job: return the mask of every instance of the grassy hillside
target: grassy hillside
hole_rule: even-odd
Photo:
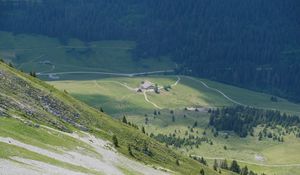
[[[160,94],[152,92],[146,92],[148,99],[163,109],[160,109],[145,100],[143,93],[138,93],[129,89],[140,86],[141,81],[147,80],[158,84],[158,86],[173,85],[179,78],[175,76],[147,76],[145,77],[134,77],[130,78],[118,77],[104,77],[94,80],[81,80],[53,81],[49,83],[62,90],[67,90],[71,95],[80,100],[97,108],[103,107],[104,111],[112,115],[117,118],[122,118],[125,114],[128,120],[141,126],[144,125],[147,133],[171,135],[176,134],[176,137],[187,138],[192,135],[196,137],[204,137],[203,133],[205,130],[207,139],[213,142],[213,146],[208,142],[202,143],[199,147],[193,146],[186,146],[174,149],[188,155],[191,154],[205,157],[209,160],[224,158],[230,160],[234,159],[239,160],[242,165],[246,165],[259,173],[266,172],[269,174],[293,174],[300,166],[284,166],[287,164],[291,165],[299,163],[300,152],[295,149],[300,146],[300,141],[293,134],[289,134],[284,137],[284,143],[280,143],[270,139],[258,140],[258,134],[262,129],[257,127],[253,137],[241,138],[233,133],[224,132],[220,132],[218,137],[215,137],[210,128],[208,128],[209,114],[205,112],[208,108],[235,105],[239,103],[256,107],[270,109],[274,109],[293,114],[299,114],[300,106],[284,99],[278,98],[278,102],[274,102],[270,101],[271,95],[255,92],[207,80],[181,76],[179,83],[168,91],[161,89]],[[199,112],[183,110],[186,107],[199,107],[205,110]],[[198,124],[191,133],[191,128],[196,120]],[[160,111],[161,115],[154,115],[155,110]],[[263,157],[263,162],[257,157]],[[171,117],[175,116],[175,122]],[[174,114],[169,113],[172,110]],[[224,137],[228,134],[228,138]],[[280,165],[272,168],[275,165]],[[259,164],[255,166],[252,164]]]
[[[0,57],[13,62],[18,68],[28,72],[30,71],[41,72],[57,72],[80,71],[93,71],[116,72],[121,72],[125,73],[149,71],[170,69],[175,67],[175,64],[165,57],[160,59],[160,61],[156,61],[151,58],[138,61],[133,59],[131,51],[135,47],[135,43],[130,41],[101,41],[86,43],[75,39],[71,39],[66,43],[62,44],[57,38],[52,38],[44,36],[23,34],[13,35],[12,33],[4,32],[0,32]],[[48,61],[52,64],[40,64],[44,61]],[[79,76],[72,76],[73,79]]]
[[[65,139],[64,137],[60,138],[54,137],[37,128],[33,129],[25,126],[29,124],[23,120],[41,125],[49,126],[63,131],[72,132],[82,130],[88,131],[96,136],[106,140],[111,140],[113,135],[117,136],[120,146],[117,150],[127,156],[155,167],[162,167],[181,174],[198,174],[201,168],[205,169],[207,174],[216,174],[211,170],[190,159],[167,148],[163,145],[145,135],[140,131],[128,125],[123,124],[96,110],[72,98],[66,93],[61,92],[37,79],[24,74],[0,63],[0,71],[1,85],[0,83],[1,116],[7,116],[1,119],[1,136],[6,137],[11,137],[15,139],[33,144],[37,146],[46,148],[50,145],[61,146],[68,148],[72,148],[74,140],[68,137],[65,143],[60,142],[59,139]],[[13,155],[20,151],[27,155],[26,151],[19,150],[20,148],[13,149],[9,155],[5,155],[6,150],[11,148],[2,143],[2,158],[6,158]],[[132,145],[132,152],[134,157],[130,156],[128,150],[128,145]],[[180,166],[176,165],[176,160],[179,160]],[[16,121],[12,118],[20,118],[19,122]],[[76,143],[76,146],[80,146],[83,143]],[[86,144],[83,148],[90,149]],[[38,157],[36,154],[32,156]],[[37,158],[40,160],[44,158]],[[22,128],[19,130],[16,128]],[[28,153],[30,156],[32,153]]]

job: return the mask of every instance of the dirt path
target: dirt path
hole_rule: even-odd
[[[208,89],[209,89],[216,92],[220,94],[225,98],[231,102],[238,105],[246,106],[248,106],[235,100],[226,95],[225,93],[218,89],[214,88],[213,88],[209,86],[204,82],[200,80],[196,79],[195,78],[186,76],[186,78],[196,81],[200,82],[202,85]]]
[[[155,107],[159,109],[163,109],[163,108],[159,106],[155,103],[149,100],[147,95],[146,92],[147,91],[143,91],[145,101],[151,104]],[[174,86],[178,85],[179,81],[180,83],[181,78],[178,76],[177,75],[177,79],[175,83],[170,86],[172,87],[176,87]],[[162,87],[158,88],[160,89],[164,88]]]
[[[118,84],[126,88],[131,91],[135,91],[136,93],[136,88],[133,88],[124,83],[123,83],[116,81],[100,81],[102,82],[113,83]],[[145,101],[151,104],[156,108],[160,109],[164,109],[155,103],[149,100],[147,95],[146,91],[143,91],[143,93]],[[171,87],[175,87],[180,81],[181,79],[178,75],[177,78],[176,82],[171,85]],[[99,86],[98,82],[96,80],[94,81],[97,86]],[[162,87],[158,88],[160,89],[164,88]],[[120,100],[121,100],[124,98],[122,97]]]
[[[146,91],[143,91],[145,101],[151,104],[155,107],[159,109],[164,109],[153,102],[149,100],[147,96]]]
[[[150,75],[164,73],[171,73],[175,71],[173,70],[162,70],[158,71],[151,71],[147,72],[131,73],[126,73],[114,72],[110,72],[92,71],[78,71],[62,72],[58,72],[44,73],[40,72],[36,74],[39,76],[42,76],[57,75],[77,74],[94,74],[105,75],[120,76],[131,77],[145,75]]]
[[[149,103],[153,105],[155,107],[159,109],[163,109],[163,108],[159,106],[155,103],[149,100],[147,96],[146,91],[143,92],[145,100]],[[171,85],[171,87],[173,87],[177,86],[181,79],[178,75],[177,78],[176,82]],[[163,89],[163,87],[159,87],[159,89]]]
[[[22,69],[22,68],[25,64],[32,63],[41,58],[45,56],[43,53],[42,55],[40,55],[32,59],[28,62],[24,63],[21,63],[18,67],[19,70]]]
[[[80,49],[91,48],[95,48],[112,49],[118,49],[129,50],[133,48],[129,47],[109,47],[93,45],[89,45],[91,46],[61,46],[47,47],[43,47],[27,48],[7,48],[1,47],[0,49],[10,50],[19,51],[29,51],[36,50],[53,49],[65,49],[63,48],[67,49],[69,48],[70,49]]]
[[[177,86],[181,79],[178,75],[177,77],[177,81],[173,84],[172,83],[171,87]]]
[[[211,160],[235,160],[239,162],[248,164],[253,165],[261,166],[266,167],[300,167],[300,164],[295,163],[297,164],[266,164],[258,163],[247,161],[235,159],[230,159],[222,157],[203,157],[204,159]],[[193,157],[197,157],[201,158],[203,156],[191,155]]]

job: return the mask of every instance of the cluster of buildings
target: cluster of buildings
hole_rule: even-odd
[[[142,81],[140,85],[138,89],[137,87],[137,92],[150,91],[154,91],[155,89],[155,84],[151,83],[153,82],[147,81],[143,81],[143,83]]]

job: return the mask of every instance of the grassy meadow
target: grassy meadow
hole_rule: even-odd
[[[131,51],[135,48],[135,43],[131,41],[98,41],[86,43],[76,39],[71,39],[66,43],[62,44],[58,39],[44,36],[36,35],[19,34],[15,35],[7,32],[0,32],[0,57],[13,62],[17,68],[27,72],[31,71],[40,72],[57,72],[80,71],[92,71],[115,72],[128,73],[171,69],[175,67],[175,64],[165,57],[163,57],[158,61],[154,61],[154,59],[149,58],[138,61],[133,59]],[[52,65],[44,64],[39,63],[43,61],[50,61]],[[71,77],[77,79],[77,75]],[[47,77],[43,77],[42,78],[47,79]]]
[[[300,115],[300,105],[288,101],[288,100],[279,97],[275,97],[278,99],[278,102],[274,102],[270,101],[271,95],[264,93],[257,92],[225,84],[216,82],[215,81],[203,80],[208,85],[217,89],[219,89],[223,92],[230,97],[243,104],[250,106],[269,109],[280,110],[281,112],[285,112],[291,114]]]
[[[209,87],[217,89],[221,91],[234,100],[243,104],[256,107],[268,109],[274,109],[296,115],[300,114],[300,105],[288,101],[278,97],[279,101],[277,102],[270,102],[271,95],[252,91],[203,79],[189,78],[181,76],[180,81],[177,85],[172,87],[169,91],[161,90],[160,95],[153,92],[147,92],[148,99],[164,109],[183,109],[186,107],[202,107],[206,108],[236,105],[229,100],[223,97],[220,93],[208,88],[203,85],[200,81],[206,83]],[[108,111],[106,112],[111,114],[120,113],[125,113],[139,109],[138,111],[150,110],[154,111],[155,107],[151,104],[145,101],[143,93],[138,93],[123,86],[126,85],[133,88],[139,87],[140,83],[147,80],[160,86],[165,86],[174,84],[177,80],[177,76],[154,76],[132,77],[108,77],[102,76],[102,79],[88,80],[76,80],[54,81],[48,82],[61,90],[66,90],[71,94],[81,100],[95,107],[102,107]]]

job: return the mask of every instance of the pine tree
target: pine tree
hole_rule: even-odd
[[[193,126],[194,128],[198,126],[198,124],[196,120]]]
[[[145,125],[147,125],[149,121],[148,117],[146,117],[145,120]]]
[[[158,85],[156,83],[154,89],[155,93],[159,94],[160,93],[159,90]]]
[[[226,161],[226,159],[222,161],[220,167],[223,169],[228,169],[227,159]]]
[[[241,171],[241,175],[248,175],[248,169],[246,165],[245,167],[243,167]]]
[[[180,164],[178,159],[176,159],[176,165],[179,166]]]
[[[258,175],[255,173],[251,170],[250,169],[249,175]]]
[[[218,165],[217,160],[214,160],[213,168],[216,172],[218,168]]]
[[[32,70],[29,74],[31,75],[29,76],[36,77],[36,73],[33,71]]]
[[[113,135],[112,140],[115,147],[119,147],[118,140],[116,136],[117,135]]]
[[[101,106],[100,108],[100,112],[104,112],[103,108]]]
[[[201,163],[205,165],[207,165],[207,162],[206,161],[202,156],[199,161]]]
[[[14,68],[12,67],[14,67],[12,63],[10,61],[9,66],[10,67]]]
[[[127,120],[125,115],[124,114],[122,121],[123,123],[128,124]]]
[[[263,137],[263,135],[261,131],[259,132],[259,136],[258,140],[261,141]]]
[[[200,175],[205,175],[205,173],[203,169],[203,167],[200,171]]]
[[[235,159],[234,161],[233,159],[231,166],[230,165],[230,170],[234,172],[239,173],[241,172],[240,167]]]
[[[142,126],[142,133],[146,134],[144,133],[146,133],[144,126]]]
[[[134,156],[130,145],[128,145],[128,149],[129,155]]]

